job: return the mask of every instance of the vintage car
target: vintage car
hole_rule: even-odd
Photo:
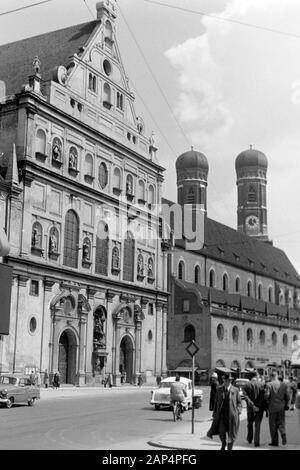
[[[175,382],[175,376],[172,377],[168,377],[162,380],[158,388],[152,390],[150,404],[154,405],[155,409],[159,410],[161,406],[171,407],[170,396],[170,391],[171,383]],[[192,407],[192,380],[184,377],[180,377],[180,381],[184,384],[187,392],[187,396],[184,401],[183,404],[186,410]],[[199,405],[196,407],[202,406],[203,396],[203,391],[198,389],[194,388],[194,405],[196,401]]]
[[[34,405],[35,401],[40,398],[40,389],[36,385],[32,385],[29,376],[18,376],[8,374],[0,376],[0,404],[2,404],[9,408],[14,404],[22,403],[26,403],[30,406]]]

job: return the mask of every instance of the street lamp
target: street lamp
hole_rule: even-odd
[[[192,340],[190,344],[186,347],[186,350],[188,353],[192,358],[192,434],[194,434],[194,361],[196,353],[199,351],[199,347],[196,344],[194,340]]]

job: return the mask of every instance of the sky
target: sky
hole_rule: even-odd
[[[236,156],[251,145],[266,154],[269,163],[267,196],[269,237],[277,247],[284,250],[300,273],[300,204],[299,200],[300,152],[300,1],[294,0],[118,0],[117,37],[130,87],[136,97],[136,113],[144,118],[148,136],[154,131],[159,149],[158,153],[159,161],[166,169],[163,196],[176,202],[177,195],[175,161],[178,156],[191,148],[204,153],[209,161],[208,190],[208,216],[235,229],[237,225],[237,194],[235,164]],[[49,3],[8,15],[1,15],[2,12],[30,4],[36,0],[0,0],[0,45],[9,42],[91,20],[96,11],[94,0],[53,0]]]

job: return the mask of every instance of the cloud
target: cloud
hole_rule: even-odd
[[[219,197],[215,194],[210,201],[216,209],[218,197],[227,201],[235,184],[234,158],[250,144],[266,153],[269,161],[268,180],[268,203],[270,226],[273,232],[271,236],[276,243],[276,235],[282,233],[283,220],[286,234],[300,230],[300,222],[296,216],[299,212],[298,181],[300,173],[300,65],[299,59],[300,39],[220,20],[206,16],[202,21],[206,33],[169,48],[165,54],[173,68],[177,71],[178,98],[176,104],[176,113],[194,144],[207,153],[210,165],[209,184],[218,189]],[[230,0],[220,16],[242,22],[297,34],[300,5],[299,0]],[[229,210],[220,210],[219,220],[236,227],[236,208],[234,199]],[[295,259],[299,267],[300,255],[295,254],[297,239],[293,249],[287,242],[287,250]],[[278,244],[284,249],[284,239],[278,237]]]

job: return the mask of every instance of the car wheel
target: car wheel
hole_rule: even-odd
[[[160,405],[159,404],[155,404],[155,410],[159,410],[160,409]]]
[[[36,399],[34,398],[30,398],[32,399],[28,400],[28,404],[29,406],[33,406],[35,403]]]
[[[11,407],[13,403],[13,398],[9,398],[6,402],[6,408],[11,408]]]

